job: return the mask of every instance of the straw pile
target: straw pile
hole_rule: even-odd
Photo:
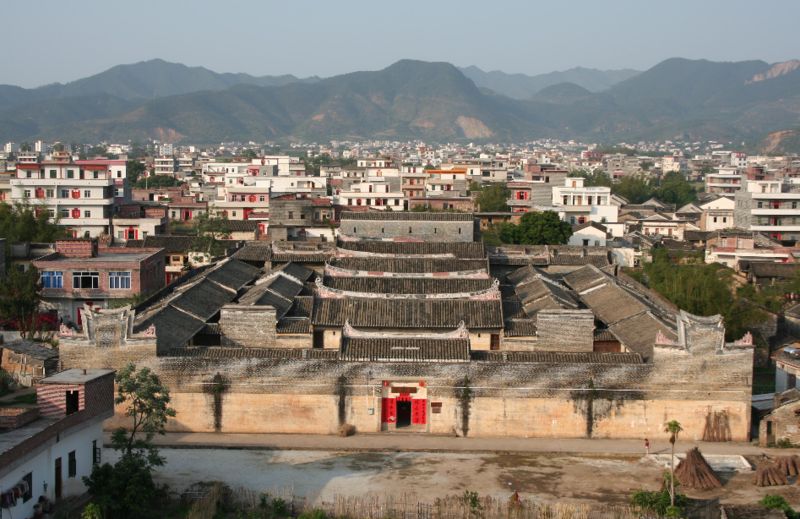
[[[776,486],[788,484],[787,475],[775,463],[766,461],[757,465],[754,483],[758,486]]]
[[[781,471],[781,472],[787,476],[795,476],[800,475],[800,456],[796,455],[789,455],[785,456],[779,456],[774,459],[777,466]]]
[[[701,453],[698,448],[693,448],[686,453],[686,457],[679,463],[675,470],[675,477],[682,487],[701,490],[705,490],[722,487],[721,482]]]

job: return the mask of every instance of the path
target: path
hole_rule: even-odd
[[[180,448],[213,448],[283,450],[308,450],[374,452],[398,452],[529,453],[563,453],[597,455],[622,455],[641,456],[644,450],[643,440],[613,439],[486,438],[468,438],[415,434],[358,434],[348,437],[330,435],[202,433],[168,433],[155,439],[158,446]],[[732,442],[722,443],[679,441],[676,445],[676,452],[683,452],[696,445],[703,453],[753,455],[764,453],[776,454],[800,453],[800,449],[765,449],[753,444]],[[670,452],[668,440],[651,438],[651,454]]]

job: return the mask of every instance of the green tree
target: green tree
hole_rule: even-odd
[[[128,182],[132,185],[135,185],[143,175],[146,169],[144,164],[140,160],[130,159],[126,163],[126,174]]]
[[[252,160],[258,158],[258,154],[255,150],[247,148],[242,154],[242,158],[246,159],[247,160]]]
[[[93,518],[98,517],[97,511],[103,519],[119,518],[124,519],[145,519],[153,517],[159,517],[160,505],[166,496],[166,492],[157,486],[153,480],[151,468],[144,459],[137,457],[123,457],[113,465],[106,463],[102,465],[95,466],[89,476],[82,478],[95,506]]]
[[[593,187],[597,186],[608,187],[612,186],[613,182],[610,176],[604,171],[600,169],[596,169],[591,172],[585,169],[580,169],[570,172],[569,177],[581,177],[585,179],[584,184],[587,187]]]
[[[193,246],[194,250],[208,253],[212,256],[216,256],[222,253],[222,246],[219,240],[225,240],[230,238],[230,231],[229,220],[224,216],[214,216],[206,213],[201,215],[196,218],[197,232],[197,236],[194,241]]]
[[[654,190],[653,195],[659,200],[666,203],[675,204],[677,208],[696,200],[696,190],[680,173],[674,172],[669,172],[662,180],[659,187]]]
[[[507,202],[510,196],[510,191],[504,184],[498,183],[494,183],[483,187],[479,192],[477,199],[477,203],[481,212],[506,212],[510,210]]]
[[[523,215],[519,223],[513,231],[514,235],[514,243],[539,245],[550,244],[565,244],[572,234],[572,228],[568,223],[560,220],[557,213],[550,211],[542,212],[530,212]],[[507,230],[505,234],[501,233],[501,239],[507,235]]]
[[[675,445],[678,435],[683,430],[681,424],[676,420],[671,420],[665,424],[665,432],[670,434],[669,439],[671,447],[670,470],[670,506],[675,508],[675,487],[674,480],[675,476],[674,457]]]
[[[57,221],[51,221],[46,210],[42,209],[38,210],[26,204],[19,204],[11,205],[0,202],[0,237],[6,238],[7,247],[16,242],[51,242],[66,235],[65,229],[57,225]]]
[[[94,502],[102,511],[103,517],[112,518],[135,519],[157,516],[159,502],[165,498],[165,491],[156,486],[152,478],[152,468],[164,463],[152,441],[156,434],[163,434],[169,417],[175,417],[175,410],[169,407],[170,399],[169,391],[161,382],[158,376],[145,367],[138,371],[133,363],[129,363],[116,374],[117,393],[114,404],[126,406],[125,415],[130,418],[130,429],[120,428],[112,433],[112,447],[120,453],[120,458],[114,465],[106,464],[95,466],[90,476],[83,479]]]
[[[33,266],[26,271],[11,267],[4,279],[0,280],[0,320],[14,323],[22,337],[31,337],[36,330],[38,311],[41,300],[38,271]]]
[[[617,183],[612,186],[612,193],[616,194],[625,198],[629,202],[633,204],[641,203],[649,199],[653,193],[653,189],[648,180],[637,175],[629,175],[624,177]]]
[[[145,459],[149,465],[160,465],[164,462],[151,442],[156,434],[164,434],[168,419],[175,416],[175,410],[169,407],[170,397],[168,389],[162,385],[158,376],[145,367],[137,371],[135,364],[129,363],[116,374],[117,395],[114,403],[127,406],[125,413],[131,420],[129,429],[119,428],[112,433],[112,446],[122,453],[122,457],[133,457]]]
[[[172,187],[179,186],[182,182],[173,176],[165,175],[152,175],[145,178],[139,178],[133,187],[140,188],[149,188]]]

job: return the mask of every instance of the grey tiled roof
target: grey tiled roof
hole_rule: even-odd
[[[475,259],[485,257],[483,242],[402,242],[375,240],[361,240],[359,241],[340,241],[337,246],[341,249],[379,254],[416,255],[451,254],[459,258],[470,258]]]
[[[386,338],[344,338],[340,358],[347,361],[403,361],[407,362],[424,361],[456,361],[465,362],[470,360],[469,339]]]
[[[643,364],[642,357],[637,353],[575,352],[532,351],[472,351],[472,360],[483,361],[500,362],[560,364],[564,363],[579,364]]]
[[[405,273],[418,273],[449,272],[479,270],[487,270],[488,264],[484,259],[424,258],[392,257],[385,258],[381,257],[365,258],[348,257],[331,259],[330,264],[337,267],[350,270]]]
[[[372,211],[363,212],[344,211],[341,215],[340,220],[371,220],[394,221],[473,221],[474,217],[472,213],[421,212]]]
[[[366,292],[388,294],[436,294],[451,293],[474,292],[488,289],[492,286],[493,280],[488,278],[484,279],[462,278],[417,278],[373,277],[336,277],[326,276],[324,280],[324,286],[340,290],[360,292]]]
[[[503,325],[502,306],[500,300],[454,300],[450,299],[432,300],[400,300],[352,298],[348,299],[331,299],[315,298],[312,325],[326,327],[341,327],[347,320],[352,326],[370,328],[417,328],[456,329],[463,320],[469,329],[501,329]]]

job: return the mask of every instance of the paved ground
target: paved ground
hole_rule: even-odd
[[[180,448],[239,448],[273,450],[371,451],[382,452],[464,452],[485,453],[489,452],[526,453],[560,453],[626,455],[641,456],[644,452],[643,440],[567,439],[475,438],[406,434],[359,434],[345,438],[329,435],[193,433],[169,433],[155,439],[159,445]],[[713,443],[678,441],[675,452],[682,452],[694,446],[699,446],[702,452],[712,454],[728,454],[757,455],[762,453],[785,454],[790,452],[800,454],[799,449],[764,449],[749,443]],[[651,439],[651,454],[670,452],[667,439]]]
[[[407,497],[414,501],[431,502],[440,497],[461,495],[468,490],[505,499],[517,490],[523,498],[539,501],[591,504],[627,504],[631,492],[642,488],[652,490],[660,488],[665,461],[663,456],[625,456],[528,453],[524,454],[457,452],[350,452],[317,450],[181,449],[163,448],[160,453],[166,458],[166,465],[157,472],[157,479],[179,492],[200,481],[222,481],[238,491],[268,492],[273,495],[304,497],[308,503],[331,502],[336,497]],[[794,485],[777,488],[758,488],[753,485],[751,471],[735,472],[720,472],[725,487],[711,492],[687,492],[692,497],[705,498],[718,497],[729,503],[754,503],[767,494],[781,494],[793,503],[800,503],[800,486]],[[715,467],[715,460],[712,454],[708,461]]]

